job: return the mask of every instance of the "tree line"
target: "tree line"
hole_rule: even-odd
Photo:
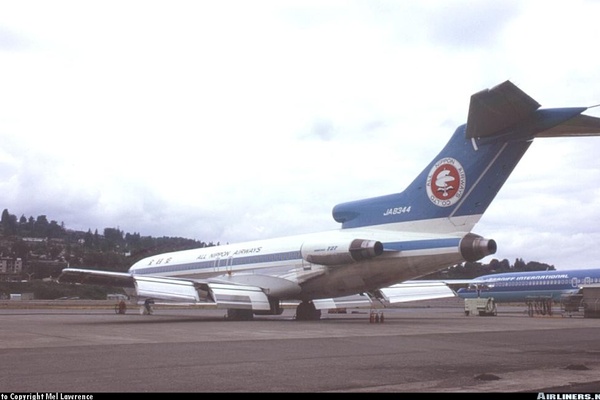
[[[26,217],[22,215],[19,219],[4,208],[0,221],[0,255],[21,258],[27,273],[36,273],[38,278],[42,275],[41,269],[48,269],[48,262],[55,262],[58,273],[65,266],[101,269],[124,272],[139,259],[160,253],[220,245],[217,243],[200,241],[178,237],[162,237],[142,236],[138,233],[126,233],[118,228],[104,228],[102,235],[97,230],[84,232],[70,230],[65,227],[64,223],[50,220],[44,215]],[[512,265],[508,260],[493,259],[488,265],[478,262],[465,262],[425,276],[421,279],[470,279],[487,274],[507,272],[554,270],[554,266],[533,261],[527,262],[518,257]],[[37,238],[43,241],[35,242],[23,240],[25,238]]]
[[[447,268],[425,276],[421,278],[430,280],[443,279],[473,279],[480,276],[499,273],[514,272],[540,271],[555,270],[555,266],[534,261],[526,262],[521,258],[517,258],[512,265],[507,259],[499,260],[493,259],[487,264],[476,262],[465,262],[461,264],[454,265]]]
[[[100,234],[97,229],[93,233],[91,229],[86,232],[67,229],[64,223],[48,219],[46,215],[40,215],[36,218],[23,215],[19,218],[4,208],[0,220],[0,253],[3,257],[22,258],[24,273],[34,274],[39,279],[47,275],[51,276],[66,266],[92,268],[115,271],[125,271],[136,261],[152,254],[219,245],[213,243],[178,237],[161,237],[143,236],[138,233],[126,233],[120,229],[108,227]]]

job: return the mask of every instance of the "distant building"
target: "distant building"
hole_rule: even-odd
[[[23,300],[34,300],[34,293],[11,293],[10,296],[10,300],[14,300],[18,301]]]
[[[118,294],[107,294],[107,300],[118,300],[116,301],[124,300],[122,301],[128,300],[128,296],[125,296],[127,295],[116,293]]]
[[[40,238],[28,237],[24,237],[21,239],[25,242],[29,242],[40,243],[45,242],[48,240],[45,238]]]
[[[0,257],[0,280],[5,281],[20,280],[22,275],[22,271],[23,267],[21,258]]]

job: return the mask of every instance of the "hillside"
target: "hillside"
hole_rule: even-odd
[[[48,219],[46,215],[41,215],[36,218],[22,215],[19,219],[5,208],[0,221],[0,257],[7,259],[22,259],[22,272],[18,274],[0,276],[0,281],[18,281],[0,287],[0,293],[25,292],[35,292],[36,298],[49,299],[66,296],[71,297],[100,298],[115,290],[106,288],[78,289],[76,294],[66,287],[51,283],[43,285],[34,282],[55,280],[63,268],[72,267],[124,272],[137,261],[152,254],[219,245],[213,243],[177,237],[160,237],[142,236],[138,233],[126,233],[118,228],[104,228],[101,235],[98,230],[85,232],[67,229],[63,223]],[[485,274],[518,271],[553,270],[554,266],[533,262],[528,263],[518,258],[513,264],[506,260],[493,260],[489,264],[473,263],[469,262],[453,266],[433,274],[427,275],[422,279],[469,279]]]

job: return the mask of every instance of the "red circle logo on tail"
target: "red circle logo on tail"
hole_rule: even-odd
[[[455,158],[445,158],[436,162],[431,169],[427,178],[427,182],[426,186],[428,197],[435,205],[442,207],[448,207],[456,203],[462,196],[464,192],[466,183],[466,179],[464,170],[460,163]]]

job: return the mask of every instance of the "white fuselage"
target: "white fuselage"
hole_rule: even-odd
[[[463,259],[459,247],[460,235],[446,235],[450,244],[444,247],[434,246],[422,246],[410,249],[385,251],[379,256],[359,261],[349,260],[341,264],[323,265],[310,262],[304,250],[313,243],[319,243],[318,254],[345,254],[343,246],[354,239],[377,240],[387,245],[391,243],[422,242],[440,240],[440,234],[430,235],[411,232],[399,232],[381,229],[348,229],[255,241],[160,254],[140,260],[131,267],[129,272],[134,275],[148,275],[199,280],[212,280],[216,282],[232,282],[270,288],[269,295],[282,299],[294,299],[335,297],[374,289],[426,274]]]

